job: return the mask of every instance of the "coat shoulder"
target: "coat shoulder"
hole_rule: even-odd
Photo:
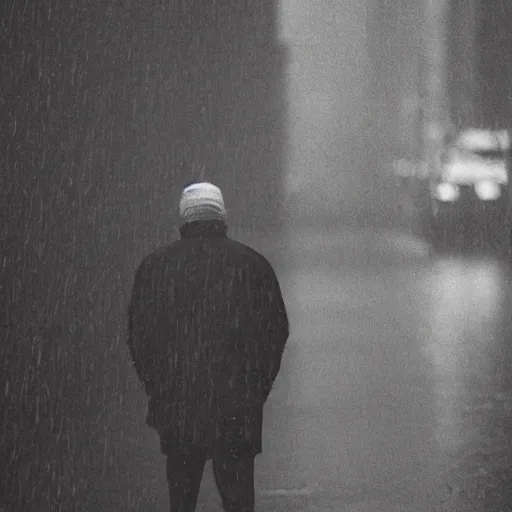
[[[160,265],[158,264],[167,263],[175,257],[179,255],[180,251],[179,245],[179,241],[165,246],[160,247],[147,255],[143,258],[138,267],[138,270],[147,269]]]
[[[138,272],[146,274],[165,268],[169,269],[169,265],[179,267],[181,262],[185,260],[196,259],[199,255],[196,251],[197,247],[195,247],[186,241],[179,240],[171,244],[158,248],[143,259],[139,265]],[[238,241],[231,239],[226,239],[221,242],[222,249],[217,253],[219,258],[222,253],[227,257],[231,265],[235,266],[245,267],[262,274],[271,276],[275,275],[274,269],[266,257],[254,249]]]
[[[231,246],[233,248],[233,252],[238,253],[240,261],[243,265],[245,263],[249,265],[257,268],[260,272],[274,274],[274,271],[272,266],[265,256],[260,253],[254,249],[240,242],[233,240],[229,240],[228,242]]]

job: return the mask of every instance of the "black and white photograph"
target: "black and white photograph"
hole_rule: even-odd
[[[512,512],[512,0],[0,0],[0,512]]]

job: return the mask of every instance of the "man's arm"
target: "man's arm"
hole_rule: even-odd
[[[136,271],[131,298],[128,309],[128,337],[127,342],[135,369],[139,379],[146,385],[146,392],[150,395],[154,393],[159,376],[159,366],[162,360],[160,352],[161,332],[159,309],[160,305],[159,295],[157,271],[148,260],[144,260]]]
[[[267,261],[262,274],[259,289],[255,291],[260,297],[261,302],[260,329],[264,346],[264,357],[263,366],[261,370],[263,374],[264,398],[266,398],[270,392],[273,384],[279,372],[283,353],[289,334],[289,323],[286,309],[277,277],[273,269]]]

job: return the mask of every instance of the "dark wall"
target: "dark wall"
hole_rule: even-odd
[[[506,0],[494,0],[486,1],[480,0],[478,7],[478,23],[477,34],[479,86],[481,109],[482,114],[481,125],[499,129],[505,128],[512,129],[512,97],[511,93],[512,87],[512,3]]]
[[[510,128],[512,105],[510,93],[511,78],[512,32],[512,4],[506,0],[473,0],[469,2],[461,0],[452,0],[450,4],[449,35],[449,59],[448,64],[449,74],[450,100],[452,108],[452,116],[455,126],[459,128],[470,125],[486,128]]]
[[[0,160],[1,342],[0,367],[2,461],[7,460],[0,482],[2,499],[13,501],[13,510],[83,510],[140,510],[126,505],[129,475],[137,475],[136,450],[121,462],[119,454],[127,451],[130,421],[143,420],[144,409],[130,412],[134,382],[125,347],[125,309],[135,265],[145,253],[175,237],[177,200],[184,182],[199,178],[211,179],[223,187],[235,232],[265,231],[279,225],[285,142],[284,50],[277,38],[277,8],[275,0],[210,2],[194,1],[121,1],[85,0],[21,2],[10,0],[0,5],[2,49],[7,49],[0,55],[1,147]],[[105,481],[117,492],[116,505],[106,499]],[[152,506],[141,502],[141,511]]]

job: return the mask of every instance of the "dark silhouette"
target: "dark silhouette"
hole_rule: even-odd
[[[187,512],[195,510],[204,464],[208,458],[213,458],[214,474],[226,511],[248,512],[254,510],[254,457],[261,452],[262,421],[263,407],[280,367],[282,354],[288,335],[288,319],[277,278],[269,262],[253,249],[228,238],[225,207],[220,189],[208,183],[199,183],[185,188],[180,202],[181,240],[159,249],[146,257],[137,269],[129,310],[129,347],[137,373],[150,399],[147,421],[160,435],[162,452],[167,456],[167,476],[169,485],[171,512]]]

